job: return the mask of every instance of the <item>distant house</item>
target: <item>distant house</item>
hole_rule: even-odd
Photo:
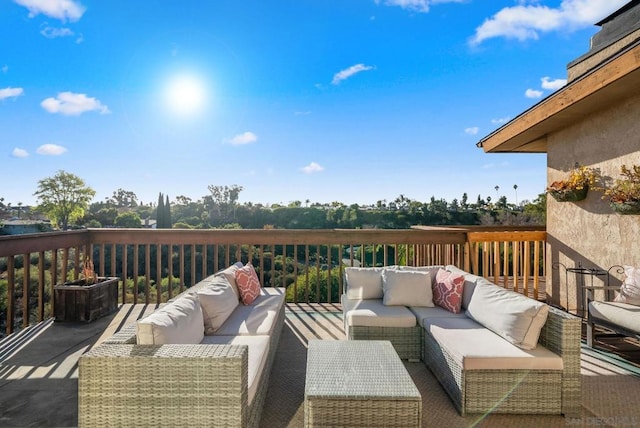
[[[568,81],[566,86],[541,101],[477,143],[486,153],[516,152],[547,153],[547,184],[567,177],[569,171],[577,164],[599,169],[604,176],[619,178],[620,166],[640,165],[640,0],[634,0],[597,24],[601,29],[592,37],[590,51],[568,64]],[[599,192],[590,191],[585,200],[578,202],[558,202],[550,197],[547,202],[547,292],[551,301],[564,305],[567,300],[571,308],[583,308],[583,294],[576,285],[581,279],[560,269],[558,263],[568,267],[581,266],[607,270],[614,265],[640,265],[640,216],[615,214]]]
[[[33,220],[12,219],[0,221],[0,235],[14,235],[32,233],[38,233],[47,232],[53,230],[50,221]]]
[[[154,229],[158,228],[157,227],[157,221],[149,218],[146,218],[143,223],[143,228]]]

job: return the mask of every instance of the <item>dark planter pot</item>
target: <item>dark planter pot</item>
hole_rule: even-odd
[[[588,186],[585,186],[582,190],[559,191],[549,191],[549,192],[553,198],[560,202],[575,202],[583,200],[586,198],[588,191]]]
[[[640,201],[631,201],[629,202],[624,202],[620,203],[612,202],[611,201],[610,206],[614,212],[624,215],[635,215],[640,214]]]
[[[118,288],[119,278],[115,277],[99,277],[97,283],[90,285],[83,285],[83,280],[75,281],[57,285],[54,286],[54,314],[56,321],[71,322],[91,322],[116,310],[118,305]]]

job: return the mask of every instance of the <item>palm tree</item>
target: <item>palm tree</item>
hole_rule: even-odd
[[[496,190],[496,194],[498,200],[499,198],[499,185],[497,185],[493,188]]]
[[[514,184],[513,186],[515,193],[515,202],[516,206],[518,205],[517,188],[518,188],[517,184]]]

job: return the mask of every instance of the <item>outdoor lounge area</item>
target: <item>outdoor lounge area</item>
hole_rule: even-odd
[[[57,323],[49,321],[37,324],[0,343],[0,426],[46,426],[69,427],[77,425],[78,401],[78,357],[121,328],[155,309],[155,305],[127,304],[120,307],[118,312],[88,324]],[[604,352],[589,350],[583,346],[580,359],[582,390],[582,403],[581,416],[576,418],[548,415],[469,415],[462,417],[432,374],[423,363],[403,362],[422,396],[422,426],[466,427],[479,423],[483,426],[510,426],[529,427],[552,426],[637,426],[640,422],[640,410],[633,399],[640,387],[640,370]],[[301,427],[304,422],[304,388],[307,348],[310,340],[345,340],[339,304],[288,304],[280,342],[276,352],[260,426],[269,427]],[[122,382],[127,383],[127,368],[122,366]]]
[[[274,291],[287,286],[287,301],[264,392],[264,404],[256,425],[268,427],[304,426],[308,351],[311,341],[347,341],[342,305],[338,297],[348,289],[344,273],[347,265],[406,266],[450,265],[463,267],[468,272],[483,272],[482,277],[509,290],[528,296],[534,302],[566,301],[559,293],[567,288],[545,282],[545,232],[541,230],[516,230],[504,228],[419,228],[397,231],[364,230],[354,231],[331,230],[309,231],[266,230],[220,231],[177,231],[94,230],[3,238],[2,255],[9,265],[10,305],[6,337],[0,341],[0,426],[76,426],[80,423],[79,358],[88,353],[93,354],[107,342],[129,335],[133,325],[202,280],[238,261],[253,261],[261,284]],[[471,426],[479,423],[488,426],[632,426],[640,424],[640,410],[631,399],[640,387],[640,361],[636,339],[597,335],[594,348],[586,347],[586,320],[582,320],[582,340],[579,357],[579,404],[570,415],[499,414],[473,411],[461,412],[424,361],[414,357],[401,360],[420,396],[419,411],[421,426]],[[79,261],[91,253],[99,275],[120,278],[116,310],[89,322],[58,322],[49,318],[58,303],[49,299],[56,278],[80,276]],[[151,408],[163,406],[165,395],[161,394],[169,373],[157,365],[142,368],[153,375],[144,399],[130,404],[119,423],[126,426],[138,412],[135,406],[145,406],[147,395]],[[132,366],[122,359],[110,368],[115,388],[132,389]],[[161,288],[154,283],[155,273],[174,272],[180,285]],[[558,408],[557,397],[540,389],[538,408]],[[212,412],[211,425],[224,425],[234,415]],[[554,303],[553,312],[562,312],[575,319],[576,308]],[[21,260],[30,258],[33,267],[26,281],[22,278]],[[108,409],[90,410],[95,418],[111,416]],[[25,284],[32,284],[33,297],[22,299]],[[341,362],[329,360],[328,370],[340,370]],[[288,263],[272,263],[287,253]],[[130,286],[134,277],[139,286],[136,294]],[[327,279],[334,278],[330,288]],[[191,254],[204,255],[194,259]]]

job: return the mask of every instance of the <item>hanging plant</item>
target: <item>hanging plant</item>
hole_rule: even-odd
[[[620,214],[640,214],[640,166],[632,165],[630,169],[625,165],[621,165],[621,172],[622,178],[616,179],[610,187],[604,187],[604,192],[603,199],[607,200],[614,211]]]
[[[555,181],[548,186],[546,190],[555,200],[562,202],[574,202],[582,200],[586,198],[590,186],[593,186],[599,176],[597,170],[584,166],[576,166],[569,174],[568,178],[564,180]]]

